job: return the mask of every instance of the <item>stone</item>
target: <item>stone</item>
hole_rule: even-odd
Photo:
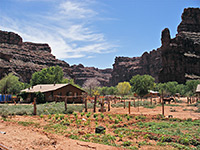
[[[95,128],[95,133],[105,133],[106,128],[102,126],[99,126]]]

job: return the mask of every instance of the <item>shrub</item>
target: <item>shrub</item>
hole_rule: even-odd
[[[115,119],[115,124],[118,124],[119,122],[119,120],[117,119]]]
[[[100,115],[102,119],[104,118],[104,114],[102,112],[101,115]]]
[[[172,142],[172,138],[168,136],[163,136],[159,138],[159,141],[164,142]]]
[[[86,115],[87,119],[88,118],[92,115],[91,114],[89,111]]]
[[[99,114],[94,114],[93,116],[95,119],[98,115]]]
[[[62,114],[59,116],[61,121],[62,120],[64,119],[64,114]]]
[[[190,141],[186,138],[179,138],[178,142],[181,144],[185,145],[189,145],[190,143]]]
[[[125,141],[121,144],[126,147],[126,146],[130,146],[132,143],[129,141]]]
[[[83,111],[81,114],[81,117],[83,117],[85,113]]]

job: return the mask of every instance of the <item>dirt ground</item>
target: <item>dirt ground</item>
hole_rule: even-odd
[[[21,126],[16,124],[17,123],[13,123],[2,121],[0,123],[0,131],[6,132],[6,134],[0,134],[0,144],[2,144],[8,148],[14,150],[93,150],[91,149],[99,150],[103,150],[101,149],[108,150],[122,150],[122,148],[113,147],[105,145],[93,143],[79,141],[70,139],[63,136],[61,136],[44,132],[41,130],[28,127]]]
[[[42,129],[23,126],[18,124],[17,121],[22,121],[33,120],[37,122],[43,123],[41,118],[37,116],[16,116],[10,119],[15,121],[6,121],[0,120],[0,131],[7,132],[4,134],[0,133],[0,143],[10,149],[15,150],[90,150],[94,149],[101,150],[122,150],[123,148],[114,147],[100,144],[86,142],[74,140],[68,138],[63,135],[52,134],[44,132]],[[200,119],[200,113],[194,113],[194,111],[183,111],[183,109],[191,109],[195,110],[197,108],[189,106],[185,103],[177,103],[181,106],[165,106],[165,116],[171,115],[175,118],[187,119],[188,118],[196,119]],[[161,106],[152,109],[140,107],[138,112],[138,108],[131,107],[131,114],[147,114],[152,115],[161,114],[162,110]],[[128,114],[128,108],[111,108],[111,111],[108,113],[121,114]],[[154,148],[146,146],[141,149],[148,149],[153,150]],[[186,98],[182,98],[181,100],[186,102]],[[175,112],[171,112],[172,109],[176,110]],[[160,149],[165,149],[164,147]]]

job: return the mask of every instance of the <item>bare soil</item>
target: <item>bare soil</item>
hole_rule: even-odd
[[[17,123],[17,122],[22,121],[32,121],[41,125],[45,125],[46,121],[38,116],[15,116],[10,118],[11,121],[3,121],[1,118],[0,125],[0,131],[6,132],[6,134],[0,133],[0,144],[4,145],[10,149],[17,150],[55,150],[90,150],[94,149],[101,150],[121,150],[125,148],[114,147],[95,143],[86,142],[75,140],[70,139],[65,134],[61,135],[50,133],[45,132],[42,128],[38,128],[29,126],[24,126]],[[178,103],[179,106],[166,106],[164,111],[166,117],[171,115],[175,118],[185,119],[189,118],[196,119],[200,119],[200,113],[196,113],[193,111],[184,111],[184,109],[191,109],[195,110],[195,107],[187,106],[186,98],[181,98],[185,103]],[[140,107],[138,112],[138,108],[131,107],[131,114],[139,114],[154,115],[161,114],[162,110],[162,106],[158,106],[155,108],[146,108]],[[128,108],[111,108],[111,112],[105,112],[105,114],[109,113],[110,114],[128,114]],[[171,147],[160,147],[144,146],[139,149],[146,149],[150,150],[159,149],[174,149]],[[94,132],[94,128],[91,129],[84,127],[89,132]],[[170,112],[173,108],[176,112]],[[106,126],[105,122],[100,125]],[[176,103],[171,103],[174,104]],[[88,110],[91,111],[93,110]],[[94,125],[94,120],[93,123]]]

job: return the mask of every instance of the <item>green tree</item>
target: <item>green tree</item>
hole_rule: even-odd
[[[44,68],[40,71],[36,72],[32,75],[31,83],[32,87],[33,85],[42,84],[46,84],[61,83],[63,82],[63,74],[64,76],[62,68],[58,66],[52,66],[54,67]]]
[[[110,87],[99,87],[98,92],[99,90],[100,95],[116,95],[117,93],[117,88],[112,86]]]
[[[148,91],[154,87],[155,83],[154,84],[155,79],[152,76],[148,75],[136,75],[132,77],[130,81],[132,87],[132,91],[139,95],[141,97],[142,97],[147,94],[148,94]]]
[[[188,92],[194,94],[196,90],[198,84],[200,84],[200,80],[189,80],[187,81],[186,82],[186,92]]]
[[[131,88],[131,86],[129,82],[120,82],[120,84],[119,82],[117,86],[118,92],[121,96],[123,96],[129,93]]]
[[[181,95],[185,95],[186,93],[186,86],[183,84],[178,84],[176,87],[176,93],[179,93]]]
[[[178,82],[174,81],[172,82],[167,82],[166,85],[166,89],[170,94],[171,95],[175,95],[176,91],[176,87],[178,86]]]
[[[18,77],[13,75],[14,74],[10,73],[0,80],[0,92],[4,94],[16,94],[20,92],[20,90],[22,90],[23,89],[25,84],[21,82],[20,82]]]

